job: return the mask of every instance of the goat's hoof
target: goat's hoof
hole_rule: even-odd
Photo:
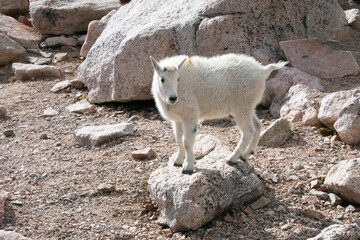
[[[182,167],[182,164],[179,164],[175,162],[173,165],[173,166],[178,167]]]
[[[194,170],[182,170],[182,174],[185,174],[192,175],[193,171]]]
[[[247,159],[245,157],[241,156],[240,155],[240,159],[244,162],[247,162]]]
[[[234,162],[227,160],[229,161],[226,161],[227,164],[231,166],[233,166],[237,165],[238,162]]]

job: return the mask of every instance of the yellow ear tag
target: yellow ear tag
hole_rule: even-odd
[[[192,62],[190,58],[189,57],[189,62],[188,60],[189,64],[192,64]]]

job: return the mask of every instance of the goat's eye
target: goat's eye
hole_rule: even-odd
[[[161,78],[161,82],[164,83],[165,81],[165,79],[163,78]]]

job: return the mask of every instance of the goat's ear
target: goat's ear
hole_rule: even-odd
[[[184,62],[185,62],[187,58],[185,58],[178,64],[177,69],[179,70],[182,66]]]
[[[153,68],[159,73],[163,71],[163,69],[159,63],[151,56],[150,57],[150,58]]]

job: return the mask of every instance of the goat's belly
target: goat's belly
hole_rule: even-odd
[[[227,117],[230,115],[230,109],[226,106],[212,105],[214,106],[209,106],[200,110],[200,118],[203,119],[215,119]]]

